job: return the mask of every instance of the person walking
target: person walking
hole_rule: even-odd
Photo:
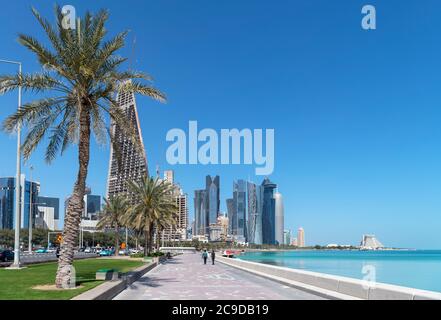
[[[211,254],[212,265],[216,264],[214,263],[215,261],[215,252],[213,248]]]
[[[208,253],[206,249],[205,248],[202,254],[202,257],[204,261],[204,265],[206,265],[207,260],[208,256]]]

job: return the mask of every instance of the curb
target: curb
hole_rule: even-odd
[[[140,267],[123,275],[122,279],[115,281],[107,281],[100,285],[74,297],[70,300],[110,300],[124,290],[130,285],[134,282],[138,280],[146,273],[150,271],[160,264],[162,261],[158,259],[146,265]]]

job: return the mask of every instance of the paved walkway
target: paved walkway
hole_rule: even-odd
[[[207,265],[203,265],[203,261],[199,253],[193,254],[189,253],[177,256],[154,269],[118,295],[113,299],[120,300],[230,300],[242,299],[249,300],[253,299],[260,300],[315,300],[323,298],[252,274],[235,268],[218,263],[211,265],[211,261],[207,261]]]

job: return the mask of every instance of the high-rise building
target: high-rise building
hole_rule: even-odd
[[[13,229],[15,224],[15,189],[16,185],[14,177],[4,177],[0,179],[0,229]],[[40,188],[40,184],[37,182],[33,182],[26,180],[24,175],[21,175],[20,183],[21,189],[20,195],[21,197],[20,201],[22,203],[20,215],[20,224],[21,228],[29,228],[29,222],[30,214],[32,214],[32,225],[35,226],[35,219],[38,214],[37,200]]]
[[[282,195],[278,192],[277,191],[274,195],[275,203],[275,238],[276,244],[281,245],[285,244],[284,243],[284,210],[283,199]]]
[[[262,188],[259,186],[251,182],[247,182],[248,218],[248,242],[254,244],[262,244]]]
[[[277,187],[277,185],[273,183],[267,178],[265,178],[260,187],[263,188],[263,194],[262,217],[262,244],[276,244],[275,232],[276,228],[275,221],[275,204],[274,191]]]
[[[297,246],[303,248],[301,247],[305,247],[305,233],[303,228],[301,226],[298,230],[297,240],[298,242]]]
[[[229,222],[229,218],[225,215],[227,214],[220,214],[218,218],[218,223],[221,227],[221,240],[226,241],[228,237]]]
[[[240,242],[247,242],[247,217],[246,213],[247,209],[246,204],[247,201],[246,196],[247,185],[245,180],[238,180],[233,183],[233,198],[236,216],[235,214],[236,222],[235,221],[236,227],[236,231],[234,235],[236,239]]]
[[[220,210],[220,180],[219,176],[212,177],[208,175],[206,177],[206,196],[208,201],[206,203],[206,217],[207,221],[206,224],[207,228],[210,224],[216,224],[218,215]]]
[[[36,227],[51,230],[59,230],[60,226],[59,207],[59,198],[39,196],[37,199],[38,212],[38,216],[36,219]]]
[[[232,198],[228,198],[230,199],[226,199],[227,213],[228,218],[229,222],[229,234],[231,235],[235,235],[237,231],[237,224],[236,209],[234,203],[234,199]]]
[[[203,236],[206,234],[207,230],[206,207],[206,190],[195,190],[194,202],[195,226],[195,227],[193,231],[193,236]]]
[[[90,188],[88,188],[85,195],[84,196],[84,203],[83,218],[87,219],[88,220],[97,220],[100,212],[101,210],[101,196],[97,195],[93,195]]]
[[[291,230],[284,230],[284,245],[291,245]]]
[[[164,173],[164,180],[172,184],[174,184],[174,171],[172,170],[165,170]]]
[[[173,196],[174,196],[177,208],[176,218],[175,225],[167,228],[163,230],[162,235],[164,238],[164,240],[171,241],[187,240],[188,216],[188,203],[187,198],[188,200],[187,194],[183,192],[183,190],[177,185],[175,185],[174,192]]]
[[[143,176],[148,176],[148,171],[147,160],[144,148],[135,97],[134,93],[119,92],[116,98],[119,106],[135,130],[136,139],[139,139],[142,150],[138,149],[131,139],[119,125],[112,121],[111,130],[114,142],[111,146],[107,185],[106,198],[122,194],[126,195],[131,203],[136,202],[136,195],[129,193],[127,185],[127,181],[140,181]],[[114,144],[118,147],[114,149]]]

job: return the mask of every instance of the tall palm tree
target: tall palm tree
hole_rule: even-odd
[[[71,285],[71,269],[83,206],[83,199],[89,163],[90,143],[92,132],[99,143],[106,143],[109,131],[107,116],[128,135],[137,147],[141,149],[141,143],[136,137],[134,127],[119,107],[115,98],[115,92],[132,92],[144,95],[160,101],[165,101],[165,95],[142,81],[151,81],[151,77],[141,72],[129,71],[120,71],[121,65],[126,59],[115,54],[123,46],[127,32],[123,32],[110,39],[106,39],[105,23],[108,19],[108,14],[105,10],[93,15],[87,12],[83,18],[78,18],[75,30],[63,28],[63,17],[60,6],[55,6],[56,23],[54,27],[33,8],[33,14],[46,33],[51,48],[47,48],[44,44],[31,36],[19,34],[19,42],[35,54],[42,68],[40,72],[29,74],[0,76],[0,95],[21,86],[26,90],[45,95],[45,97],[28,103],[4,121],[3,129],[12,133],[19,124],[29,128],[22,147],[24,158],[27,160],[46,135],[49,139],[45,156],[46,162],[51,162],[59,151],[63,153],[70,144],[78,144],[78,157],[79,169],[65,217],[63,236],[55,285],[60,288],[65,284]],[[109,134],[112,144],[114,138]]]
[[[98,229],[110,228],[114,229],[115,233],[115,255],[119,255],[119,236],[120,228],[124,226],[123,222],[122,222],[128,208],[128,204],[126,198],[120,195],[111,197],[109,199],[105,199],[105,204],[101,212],[101,216],[97,226]]]
[[[130,191],[137,196],[138,202],[128,209],[124,222],[129,226],[138,231],[143,231],[145,239],[144,254],[146,255],[150,254],[152,247],[152,238],[154,228],[158,226],[161,221],[172,213],[177,211],[177,206],[173,194],[173,186],[168,182],[155,178],[144,176],[139,182],[131,181],[128,182],[128,187]]]

